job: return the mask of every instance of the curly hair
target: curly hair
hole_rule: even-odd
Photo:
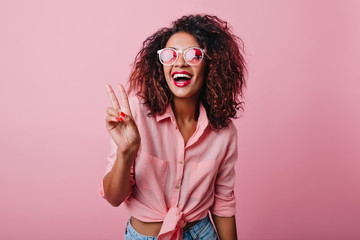
[[[164,48],[169,38],[174,34],[181,31],[187,32],[195,37],[200,47],[206,49],[206,57],[204,58],[206,63],[204,82],[199,96],[202,103],[206,110],[211,128],[215,130],[228,126],[231,118],[237,118],[236,113],[240,108],[244,111],[243,104],[245,103],[239,100],[243,97],[243,90],[246,86],[245,75],[247,73],[246,64],[243,56],[244,46],[243,41],[232,33],[231,28],[226,21],[224,21],[215,16],[198,14],[184,16],[173,22],[170,28],[166,27],[160,29],[144,41],[142,48],[135,58],[129,80],[130,84],[128,93],[134,91],[137,96],[144,100],[144,103],[150,111],[147,116],[162,115],[166,110],[167,106],[171,103],[173,96],[166,82],[163,70],[163,66],[157,58],[157,50]]]

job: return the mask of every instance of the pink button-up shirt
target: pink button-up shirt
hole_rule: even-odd
[[[184,140],[178,128],[174,114],[170,104],[164,114],[151,117],[147,116],[148,111],[145,106],[137,96],[130,96],[129,101],[133,117],[138,127],[141,138],[141,145],[130,174],[132,186],[132,190],[124,202],[125,207],[131,215],[144,222],[163,222],[158,239],[182,239],[182,231],[186,223],[205,218],[209,210],[217,216],[230,217],[235,215],[235,198],[234,194],[235,174],[234,166],[237,159],[237,131],[235,126],[231,121],[228,127],[215,131],[210,127],[204,106],[200,104],[200,109],[196,130],[185,145]],[[111,170],[117,155],[117,146],[111,138],[111,151],[108,157],[107,173]],[[101,196],[105,197],[101,181],[100,190]]]

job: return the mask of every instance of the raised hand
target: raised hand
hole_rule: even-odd
[[[131,111],[129,104],[128,97],[122,84],[118,84],[119,89],[120,93],[120,106],[118,100],[111,86],[107,84],[105,87],[109,96],[112,106],[107,108],[106,127],[109,133],[121,152],[126,153],[130,151],[138,151],[140,144],[141,138],[138,129],[134,120],[133,119]]]

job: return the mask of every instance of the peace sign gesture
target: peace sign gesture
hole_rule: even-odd
[[[119,150],[124,153],[135,150],[136,152],[139,148],[141,139],[135,122],[134,122],[129,104],[128,97],[122,84],[118,84],[120,92],[120,105],[118,100],[112,88],[109,84],[106,84],[106,89],[110,99],[112,106],[107,108],[106,127],[112,138],[117,145]]]

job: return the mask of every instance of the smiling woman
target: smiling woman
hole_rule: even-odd
[[[236,239],[235,208],[235,198],[234,194],[235,174],[234,166],[237,159],[237,131],[230,118],[236,118],[236,111],[242,107],[239,98],[245,85],[245,62],[241,54],[242,44],[241,40],[232,34],[227,23],[214,16],[204,15],[190,15],[177,19],[170,28],[162,28],[146,40],[136,58],[130,79],[130,88],[128,93],[135,92],[134,96],[128,97],[123,86],[119,83],[120,97],[120,104],[110,84],[106,86],[112,105],[107,110],[106,126],[111,138],[111,152],[108,158],[109,163],[100,188],[102,196],[113,206],[118,206],[123,203],[131,215],[125,230],[125,239],[224,239]],[[215,226],[210,222],[209,213],[211,213]]]
[[[207,114],[209,118],[211,126],[216,129],[228,126],[229,120],[236,117],[237,110],[243,109],[243,102],[240,101],[243,96],[243,90],[246,86],[245,77],[246,71],[246,64],[243,55],[244,49],[244,45],[243,41],[232,33],[229,24],[215,16],[203,15],[189,15],[176,20],[170,28],[166,27],[160,29],[144,41],[143,47],[137,55],[134,63],[132,72],[129,80],[130,84],[129,92],[135,91],[139,97],[143,99],[145,104],[150,110],[149,116],[153,116],[164,113],[168,105],[172,102],[173,96],[164,73],[165,67],[169,64],[163,64],[162,60],[154,61],[158,56],[159,51],[169,45],[168,41],[174,35],[181,32],[189,34],[195,41],[193,47],[198,47],[204,50],[203,62],[205,62],[205,66],[204,73],[206,86],[202,88],[199,97],[207,110]],[[177,61],[183,60],[178,54],[186,49],[177,49],[173,48],[179,52],[175,52]]]

